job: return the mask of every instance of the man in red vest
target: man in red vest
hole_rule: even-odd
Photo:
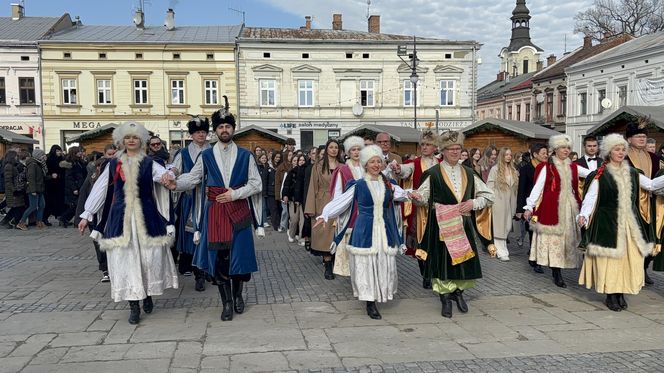
[[[427,131],[422,134],[420,142],[421,155],[413,160],[406,160],[401,167],[403,172],[407,169],[410,176],[402,182],[405,189],[415,189],[419,188],[422,175],[424,171],[440,163],[440,159],[436,158],[434,154],[438,147],[436,137],[431,131]],[[424,230],[422,215],[426,215],[428,210],[424,207],[416,208],[410,201],[403,204],[403,211],[405,226],[405,243],[407,247],[406,254],[415,257],[417,243],[421,241]],[[431,281],[423,276],[423,287],[426,289],[431,289]],[[424,269],[424,261],[418,258],[418,263],[422,276]]]

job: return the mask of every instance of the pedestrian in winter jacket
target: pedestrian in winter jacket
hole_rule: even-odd
[[[46,169],[45,164],[46,156],[43,150],[39,149],[35,149],[31,157],[26,158],[26,173],[27,179],[26,192],[28,197],[29,205],[23,214],[16,228],[23,230],[27,230],[28,219],[32,213],[36,213],[36,223],[38,228],[41,229],[46,225],[42,222],[45,205],[45,199],[44,195],[45,191]]]
[[[87,175],[86,165],[83,159],[83,151],[78,147],[75,146],[70,148],[64,161],[60,162],[60,166],[65,170],[65,189],[64,198],[65,210],[60,217],[60,225],[66,228],[69,224],[75,213],[77,203],[80,189]]]

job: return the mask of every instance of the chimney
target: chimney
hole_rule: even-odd
[[[584,38],[583,49],[589,48],[592,47],[592,36],[590,35],[585,35]]]
[[[305,29],[308,31],[312,30],[311,29],[311,21],[312,17],[310,16],[305,16]]]
[[[539,60],[538,60],[536,64],[536,71],[538,72],[542,70],[543,70],[544,66],[543,65],[543,61]]]
[[[502,71],[497,74],[497,81],[505,81],[507,79],[508,75],[509,74],[505,71]]]
[[[553,54],[551,54],[551,55],[547,57],[547,67],[553,65],[556,61],[556,56]]]
[[[174,16],[175,14],[172,8],[169,8],[167,12],[164,25],[168,31],[171,31],[175,29],[175,23]]]
[[[380,32],[380,16],[378,15],[371,15],[368,19],[368,32],[370,33],[374,33],[379,34]]]
[[[21,4],[15,3],[11,4],[12,16],[12,20],[18,20],[24,17],[24,8]]]
[[[141,9],[137,9],[134,14],[133,21],[137,29],[143,30],[144,28],[144,19],[145,21],[144,13]]]
[[[342,14],[333,14],[332,29],[336,31],[341,31],[342,29]]]
[[[600,42],[603,42],[607,41],[612,37],[612,33],[608,32],[607,30],[606,32],[604,32],[602,41]]]

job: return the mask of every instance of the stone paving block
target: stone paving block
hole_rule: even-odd
[[[552,339],[578,353],[646,350],[654,346],[660,346],[664,345],[664,328],[661,326],[650,328],[615,329],[546,332]]]
[[[223,371],[227,371],[230,367],[230,356],[205,356],[201,361],[201,370],[210,369],[208,370],[218,372]]]
[[[533,341],[516,341],[494,342],[475,344],[463,344],[473,355],[479,358],[514,357],[544,355],[550,355],[570,353],[570,349],[557,342],[549,340],[537,340]]]
[[[234,320],[231,322],[220,322],[220,324],[211,324],[207,331],[207,336],[204,344],[203,353],[206,355],[228,355],[245,353],[275,351],[300,350],[304,350],[306,347],[303,336],[299,329],[288,326],[255,322],[238,323]],[[233,341],[233,343],[228,343],[228,341]]]
[[[553,331],[572,331],[587,330],[591,330],[600,329],[600,327],[596,325],[589,322],[574,324],[568,324],[546,325],[533,325],[532,327],[545,333]]]
[[[19,334],[54,333],[61,333],[85,331],[90,324],[97,318],[100,312],[92,311],[76,311],[72,312],[29,313],[18,313],[0,322],[0,334],[4,335]]]
[[[16,343],[12,342],[0,342],[0,358],[7,356],[11,352],[13,351],[16,346]]]
[[[61,361],[63,363],[97,361],[107,361],[114,360],[112,361],[122,360],[124,356],[133,345],[128,344],[115,344],[111,345],[88,346],[80,347],[71,347]]]
[[[351,357],[347,358],[342,358],[342,363],[345,368],[350,368],[362,366],[371,366],[369,365],[379,366],[384,364],[383,362],[377,359],[373,358],[358,358]],[[370,368],[368,371],[371,372]],[[364,370],[365,372],[368,370]]]
[[[283,352],[288,362],[289,368],[298,370],[307,369],[334,368],[342,365],[341,361],[335,353],[326,351],[289,351]],[[231,357],[232,363],[234,357]]]
[[[525,308],[540,308],[545,307],[548,305],[533,301],[535,300],[529,296],[517,295],[507,295],[503,296],[481,297],[472,302],[472,306],[479,308],[488,314],[491,314],[498,310],[522,309]]]
[[[129,324],[126,320],[118,320],[113,327],[104,340],[104,344],[110,344],[127,343],[138,326]]]
[[[481,340],[494,341],[517,340],[518,333],[495,319],[487,316],[465,316],[463,317],[452,318],[453,321],[462,328],[468,331],[471,336],[478,336]]]
[[[638,328],[655,327],[662,326],[646,318],[628,311],[629,312],[614,312],[606,309],[601,311],[575,312],[574,315],[586,321],[597,325],[603,329],[621,329]]]
[[[10,355],[16,357],[27,356],[31,356],[36,354],[40,351],[52,341],[56,336],[56,334],[35,334],[29,338],[21,345],[16,348]]]
[[[323,350],[328,351],[332,350],[330,342],[325,333],[323,329],[303,329],[302,333],[304,337],[307,349],[310,350]]]
[[[186,323],[182,322],[177,322],[163,321],[159,322],[153,321],[150,322],[146,320],[146,322],[141,321],[141,323],[131,337],[131,343],[163,341],[186,340],[200,340],[204,337],[207,327],[207,322],[202,322],[190,321]]]
[[[178,342],[176,350],[173,358],[171,367],[186,368],[198,368],[200,364],[202,352],[202,342]]]
[[[396,362],[428,360],[435,356],[435,360],[463,359],[472,357],[468,351],[455,342],[440,338],[443,331],[439,330],[429,338],[418,336],[412,336],[392,326],[379,326],[375,327],[334,328],[325,330],[335,350],[340,358],[351,357],[363,358],[367,357],[376,358],[384,362]],[[368,341],[382,341],[379,343],[373,343]]]
[[[14,334],[12,335],[0,335],[0,342],[22,342],[26,340],[31,336],[27,334]]]
[[[171,366],[168,371],[168,373],[198,373],[198,369],[192,368],[185,368],[175,367]]]
[[[554,308],[548,308],[542,309],[546,312],[549,313],[558,318],[568,323],[576,324],[588,322],[587,321],[579,317],[573,313],[561,308],[556,307]]]
[[[43,350],[39,353],[32,359],[31,364],[35,365],[50,364],[57,364],[67,352],[69,348],[67,347],[62,347],[58,348],[48,348]]]
[[[154,342],[150,343],[131,344],[129,349],[123,358],[126,359],[134,360],[157,359],[172,358],[176,347],[176,342]]]
[[[512,328],[514,332],[518,333],[517,339],[522,340],[525,338],[527,340],[543,340],[550,339],[546,334],[535,328],[531,326],[516,326]]]
[[[288,361],[282,353],[278,352],[266,352],[264,353],[256,353],[233,355],[230,359],[230,372],[240,372],[238,373],[251,372],[282,371],[289,369]]]
[[[115,373],[119,372],[126,373],[161,373],[168,372],[169,366],[169,359],[154,359],[152,360],[135,360],[113,361],[100,361],[73,363],[63,363],[55,365],[30,365],[23,370],[22,373],[42,373],[46,372],[51,373]]]
[[[32,357],[8,357],[4,358],[0,358],[0,372],[5,373],[17,373],[21,371],[28,363]]]
[[[540,308],[522,308],[518,309],[499,309],[490,313],[491,317],[508,326],[531,325],[562,324],[566,322],[556,317]]]
[[[88,332],[97,331],[103,331],[107,332],[111,330],[115,324],[116,320],[112,320],[108,319],[108,320],[99,319],[92,323],[87,329]]]
[[[597,306],[594,302],[586,297],[581,297],[576,294],[543,293],[538,293],[530,295],[537,300],[538,300],[553,307],[562,309],[568,312],[589,311],[596,310]]]
[[[51,347],[78,346],[95,345],[100,344],[107,333],[103,332],[80,332],[76,333],[63,333],[58,335],[50,344]]]
[[[11,315],[11,313],[7,312],[0,312],[0,321],[4,320],[10,317]]]

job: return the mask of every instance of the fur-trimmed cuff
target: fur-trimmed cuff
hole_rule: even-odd
[[[175,234],[175,226],[173,225],[167,225],[166,230],[168,236],[174,236]]]
[[[97,231],[98,230],[93,230],[90,235],[91,238],[95,241],[99,241],[102,237],[102,236],[101,232]]]
[[[193,241],[195,244],[199,244],[201,239],[201,232],[199,231],[195,231],[193,235]]]

